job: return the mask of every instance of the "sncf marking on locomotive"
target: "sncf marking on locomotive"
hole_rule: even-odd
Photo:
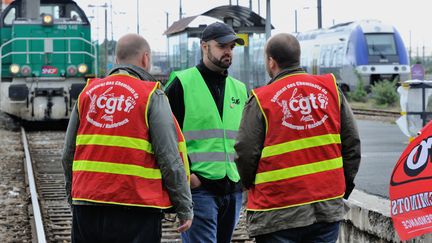
[[[105,128],[113,128],[125,125],[129,122],[128,116],[126,116],[135,108],[136,100],[140,97],[133,88],[123,82],[117,81],[107,81],[97,85],[86,91],[86,95],[88,95],[91,101],[89,109],[86,118],[88,122],[95,126]]]
[[[328,115],[321,111],[326,110],[328,105],[328,93],[326,89],[317,84],[297,81],[298,82],[291,83],[285,86],[275,93],[271,101],[281,106],[283,115],[282,120],[282,125],[295,130],[302,130],[311,129],[320,126],[328,119]],[[306,94],[299,92],[299,87],[306,86],[311,87],[313,91]],[[286,92],[288,93],[282,96],[285,98],[283,100],[280,96]],[[317,112],[313,110],[322,110]],[[298,119],[294,119],[295,116]]]
[[[42,69],[42,74],[57,74],[58,70],[56,67],[50,66],[43,66]]]

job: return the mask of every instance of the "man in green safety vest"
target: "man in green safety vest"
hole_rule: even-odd
[[[194,220],[189,231],[182,233],[182,242],[230,242],[233,232],[238,221],[241,207],[242,197],[240,179],[234,160],[234,145],[244,106],[247,99],[247,91],[245,85],[241,82],[228,75],[227,71],[232,61],[233,49],[236,43],[241,45],[245,42],[237,36],[232,28],[222,23],[213,23],[205,28],[202,34],[201,46],[203,55],[202,61],[195,67],[172,73],[166,91],[173,112],[176,117],[185,136],[191,167],[191,186],[194,205]]]

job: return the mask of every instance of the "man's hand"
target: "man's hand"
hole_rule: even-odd
[[[191,226],[192,224],[192,219],[188,219],[190,220],[180,220],[180,225],[177,229],[177,233],[178,231],[179,233],[187,231]]]
[[[190,176],[190,185],[191,189],[197,188],[197,187],[201,186],[201,182],[199,178],[193,173]]]

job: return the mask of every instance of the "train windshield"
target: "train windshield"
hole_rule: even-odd
[[[39,13],[41,17],[43,13],[44,14],[48,14],[54,17],[55,23],[67,23],[72,22],[75,24],[89,24],[88,20],[83,11],[74,3],[51,3],[47,4],[41,3]],[[0,27],[4,26],[8,26],[13,24],[15,20],[19,19],[23,19],[22,12],[19,4],[11,4],[7,9],[0,14]]]
[[[394,39],[394,35],[390,33],[386,34],[367,34],[365,35],[368,48],[368,51],[369,55],[379,55],[377,56],[395,55],[397,54],[395,41]]]
[[[16,17],[16,8],[14,7],[15,8],[11,8],[4,18],[4,24],[7,25],[11,25],[14,19],[15,21]]]
[[[55,20],[63,20],[80,22],[84,22],[87,20],[86,19],[83,15],[83,14],[76,5],[72,4],[41,4],[40,9],[40,14],[49,14],[53,16]]]

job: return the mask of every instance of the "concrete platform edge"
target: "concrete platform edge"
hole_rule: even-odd
[[[366,193],[358,190],[354,190],[346,202],[350,208],[349,212],[345,215],[345,221],[341,226],[341,230],[338,242],[341,243],[356,242],[401,242],[393,226],[392,220],[390,216],[390,201],[384,198]],[[427,234],[405,242],[412,243],[421,243],[432,242],[432,234]]]

